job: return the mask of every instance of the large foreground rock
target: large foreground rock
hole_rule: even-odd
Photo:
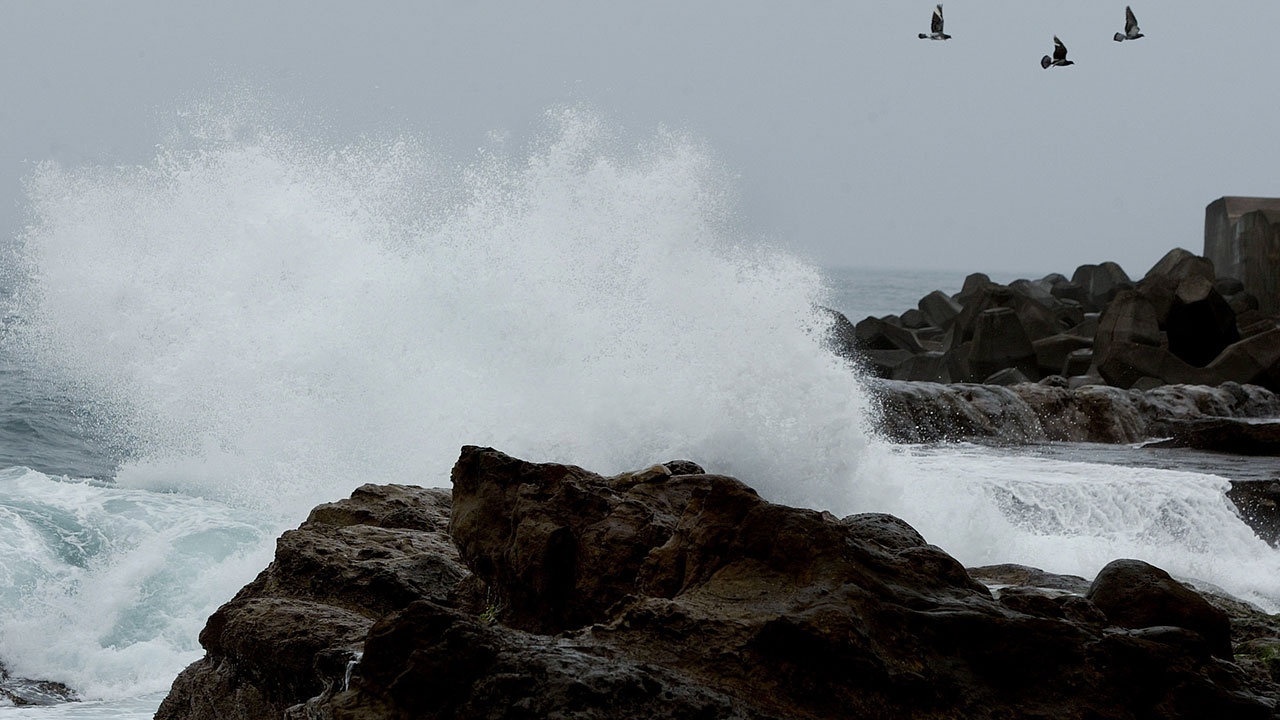
[[[1054,591],[1003,581],[998,596],[900,519],[876,513],[845,517],[771,504],[740,482],[679,461],[609,479],[570,465],[525,463],[488,448],[465,447],[452,473],[454,494],[396,486],[364,486],[351,500],[320,508],[298,530],[285,534],[273,564],[212,617],[201,639],[209,654],[182,674],[157,718],[230,718],[699,718],[786,719],[839,718],[1272,718],[1279,691],[1264,665],[1234,664],[1219,621],[1200,596],[1163,575],[1159,583],[1128,586],[1119,606],[1089,600],[1082,582]],[[1100,578],[1087,593],[1104,599],[1117,582]],[[1250,641],[1273,629],[1260,617]],[[1024,582],[1044,581],[1045,573],[1026,572]]]

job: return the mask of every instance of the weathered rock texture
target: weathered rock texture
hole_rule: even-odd
[[[679,461],[610,479],[567,465],[526,463],[488,448],[466,447],[453,470],[454,495],[399,486],[364,486],[348,501],[318,508],[304,525],[282,537],[275,562],[212,617],[201,639],[209,654],[180,675],[157,718],[395,718],[1035,718],[1272,718],[1280,692],[1263,657],[1275,627],[1267,617],[1238,603],[1230,607],[1229,640],[1206,599],[1145,564],[1121,564],[1153,582],[1127,583],[1114,572],[1086,589],[1084,580],[1045,584],[1049,575],[1003,567],[998,596],[902,521],[880,513],[846,517],[770,504],[739,482]],[[1115,589],[1128,594],[1109,606]]]
[[[878,407],[874,421],[878,432],[896,442],[930,442],[985,438],[1005,442],[1061,441],[1115,443],[1129,443],[1176,434],[1184,439],[1181,445],[1230,451],[1234,448],[1246,449],[1245,437],[1265,438],[1268,426],[1244,427],[1242,422],[1231,425],[1240,443],[1226,443],[1226,429],[1213,436],[1208,433],[1223,426],[1219,423],[1189,424],[1207,418],[1280,418],[1280,396],[1262,387],[1229,383],[1216,387],[1193,385],[1165,385],[1144,391],[1123,389],[1102,385],[1087,385],[1074,389],[1049,384],[1026,383],[1003,386],[976,384],[948,384],[871,379],[866,383]],[[1191,434],[1195,427],[1206,428],[1196,441]],[[1205,444],[1220,438],[1223,444],[1211,447]]]

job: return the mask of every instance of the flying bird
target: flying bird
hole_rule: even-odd
[[[1067,49],[1060,39],[1056,36],[1053,37],[1055,46],[1052,58],[1048,55],[1043,56],[1041,62],[1042,68],[1046,69],[1052,66],[1066,66],[1074,64],[1074,62],[1066,59],[1067,53]]]
[[[919,39],[944,40],[950,39],[951,36],[943,32],[944,24],[942,8],[942,4],[938,4],[936,7],[932,17],[931,34],[918,33]]]
[[[1132,40],[1144,37],[1139,28],[1134,14],[1130,7],[1126,5],[1126,19],[1124,33],[1117,33],[1113,36],[1115,41],[1120,42],[1127,40]]]

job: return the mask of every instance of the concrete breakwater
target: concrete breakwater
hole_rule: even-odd
[[[1280,392],[1280,323],[1238,279],[1219,276],[1212,261],[1179,248],[1170,251],[1137,282],[1114,262],[1079,266],[1070,279],[1061,274],[997,285],[981,272],[968,276],[958,294],[931,292],[902,314],[863,318],[855,324],[836,314],[831,340],[833,349],[857,363],[868,375],[884,379],[949,383],[962,382],[1005,385],[1042,381],[1074,388],[1092,384],[1142,390],[1169,384],[1218,385],[1227,382],[1256,385]]]

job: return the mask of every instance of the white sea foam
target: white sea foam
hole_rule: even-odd
[[[968,566],[1016,562],[1091,579],[1106,563],[1119,558],[1143,559],[1181,578],[1206,581],[1273,612],[1280,611],[1280,553],[1257,537],[1239,517],[1225,495],[1229,483],[1220,477],[1193,472],[1014,456],[981,446],[890,446],[875,444],[863,455],[857,486],[858,504],[896,514]]]
[[[269,558],[263,520],[200,499],[119,487],[106,483],[53,478],[25,468],[0,470],[0,568],[6,581],[0,585],[0,656],[13,676],[62,681],[87,698],[122,698],[165,690],[177,669],[200,655],[195,639],[205,617],[228,598],[225,588],[245,583]]]

